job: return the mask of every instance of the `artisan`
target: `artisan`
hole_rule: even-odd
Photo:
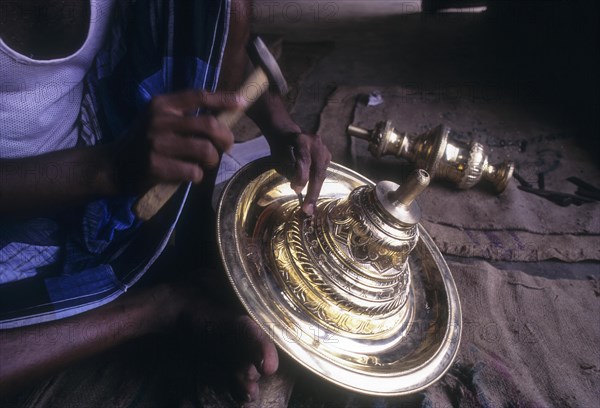
[[[220,327],[236,340],[235,360],[222,366],[230,372],[232,391],[240,400],[256,400],[260,375],[271,375],[279,368],[275,345],[238,307],[226,305],[227,296],[214,296],[220,291],[203,288],[202,266],[195,262],[172,264],[164,261],[178,218],[193,213],[183,238],[194,249],[194,232],[206,236],[214,220],[208,202],[221,154],[232,146],[233,134],[212,116],[218,111],[244,108],[249,101],[231,97],[250,68],[245,48],[250,38],[250,3],[242,0],[181,1],[167,0],[22,0],[1,3],[0,19],[0,394],[8,395],[78,361],[142,336],[160,332],[202,333],[203,326]],[[318,135],[303,133],[286,111],[281,99],[270,95],[257,100],[248,112],[268,139],[277,168],[288,168],[293,189],[298,191],[308,185],[303,210],[311,215],[331,156]],[[187,182],[158,215],[148,222],[140,222],[130,209],[138,197],[158,182]],[[191,270],[189,282],[176,279],[182,267]],[[151,274],[163,276],[151,285],[143,281]],[[34,341],[52,337],[55,342]]]

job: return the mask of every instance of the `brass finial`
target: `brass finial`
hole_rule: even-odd
[[[429,174],[424,169],[417,169],[410,174],[405,183],[399,186],[391,181],[383,181],[378,183],[375,187],[375,193],[378,203],[393,220],[394,223],[398,223],[406,227],[416,225],[419,221],[421,217],[421,209],[415,201],[416,197],[422,193],[429,184],[430,178]]]
[[[391,201],[407,207],[409,207],[416,198],[416,197],[422,193],[429,184],[430,180],[429,174],[424,169],[419,169],[410,174],[406,182],[395,191],[389,195]]]
[[[390,121],[379,122],[371,131],[354,125],[349,125],[346,134],[369,141],[369,150],[373,156],[380,158],[387,155],[391,155],[409,160],[418,168],[422,168],[428,171],[432,177],[449,180],[460,189],[468,189],[479,183],[482,179],[493,185],[497,193],[501,193],[507,186],[514,171],[514,163],[510,161],[505,161],[501,164],[493,165],[488,162],[488,156],[483,145],[477,142],[466,144],[452,138],[450,129],[442,125],[415,137],[410,137],[405,133],[400,133],[395,130]]]

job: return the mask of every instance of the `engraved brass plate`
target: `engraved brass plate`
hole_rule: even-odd
[[[285,178],[269,168],[269,159],[261,159],[246,166],[231,179],[222,194],[218,211],[218,242],[227,274],[238,296],[248,312],[271,337],[280,348],[301,364],[326,379],[356,392],[384,396],[403,395],[421,390],[439,379],[450,366],[458,349],[462,326],[460,304],[453,279],[446,263],[428,233],[419,225],[402,236],[394,237],[387,247],[374,247],[369,243],[370,232],[351,227],[353,219],[342,211],[355,196],[354,208],[369,215],[369,202],[361,202],[369,195],[355,193],[374,186],[371,181],[352,171],[334,163],[330,165],[314,217],[305,217],[300,213],[297,196]],[[407,248],[403,240],[410,242],[415,233],[419,238],[406,263],[394,256],[394,247]]]

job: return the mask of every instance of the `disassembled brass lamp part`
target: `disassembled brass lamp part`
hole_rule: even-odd
[[[467,189],[472,187],[483,179],[492,184],[496,192],[500,193],[505,190],[514,172],[514,163],[509,160],[497,165],[490,164],[483,145],[474,141],[469,144],[454,140],[451,135],[451,129],[442,125],[415,137],[409,137],[406,133],[397,132],[392,125],[392,121],[383,121],[378,123],[374,129],[370,130],[349,124],[346,134],[369,141],[369,151],[377,158],[388,155],[406,159],[413,163],[416,167],[424,169],[430,173],[431,177],[448,180],[461,189]]]
[[[249,313],[286,353],[309,369],[329,380],[352,390],[373,395],[402,395],[418,391],[438,380],[450,366],[457,353],[461,332],[460,302],[450,271],[432,239],[419,223],[421,211],[415,199],[428,185],[431,176],[424,170],[416,170],[400,185],[389,181],[373,182],[335,163],[331,163],[313,215],[308,217],[303,213],[288,180],[270,168],[269,160],[252,162],[232,178],[221,196],[218,213],[219,246],[226,271],[234,289]]]

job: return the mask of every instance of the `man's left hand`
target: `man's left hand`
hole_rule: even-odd
[[[272,155],[277,161],[277,170],[290,179],[291,188],[299,194],[308,183],[306,195],[303,202],[302,209],[305,214],[310,215],[314,213],[315,205],[325,178],[327,168],[331,160],[331,154],[319,135],[300,132],[294,132],[278,135],[270,135],[269,139]]]

